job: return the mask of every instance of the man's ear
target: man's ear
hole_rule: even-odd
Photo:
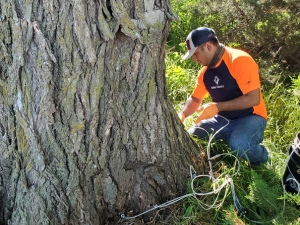
[[[206,46],[209,52],[210,51],[212,50],[212,45],[209,41],[208,43],[207,41]]]

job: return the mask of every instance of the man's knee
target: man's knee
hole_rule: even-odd
[[[230,141],[230,148],[232,152],[233,153],[239,157],[244,158],[242,159],[247,159],[247,153],[249,150],[251,151],[249,144],[250,143],[243,142],[241,139],[237,138],[231,138]]]
[[[231,135],[230,140],[230,146],[231,150],[238,150],[239,154],[239,156],[243,155],[246,151],[253,150],[250,148],[257,148],[255,147],[259,144],[259,140],[255,138],[254,139],[252,134],[252,136],[244,132],[235,132]]]
[[[265,163],[268,159],[268,153],[265,147],[264,146],[259,144],[255,145],[243,145],[243,143],[236,141],[231,141],[230,144],[231,152],[241,158],[251,162],[258,162]]]

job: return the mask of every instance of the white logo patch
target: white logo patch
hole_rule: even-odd
[[[214,81],[216,84],[217,86],[220,80],[217,76],[215,76]]]
[[[224,85],[218,85],[220,80],[218,77],[219,76],[215,76],[214,81],[216,84],[216,86],[212,86],[211,89],[225,88],[224,87]]]

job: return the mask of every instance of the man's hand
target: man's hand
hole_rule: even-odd
[[[181,112],[182,113],[178,113],[178,117],[180,118],[181,122],[185,122],[184,121],[186,117],[185,114]]]
[[[200,114],[196,121],[195,120],[195,124],[199,123],[202,120],[211,118],[215,116],[219,111],[216,105],[216,103],[212,102],[214,103],[209,103],[205,104],[197,110]]]

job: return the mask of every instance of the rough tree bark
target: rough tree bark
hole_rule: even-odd
[[[169,0],[29,0],[0,0],[0,181],[0,224],[90,224],[121,223],[120,214],[132,210],[135,214],[148,209],[153,205],[177,196],[184,190],[187,184],[187,177],[192,158],[198,150],[196,145],[185,131],[167,97],[165,74],[165,45],[170,23],[174,18],[170,8]]]

